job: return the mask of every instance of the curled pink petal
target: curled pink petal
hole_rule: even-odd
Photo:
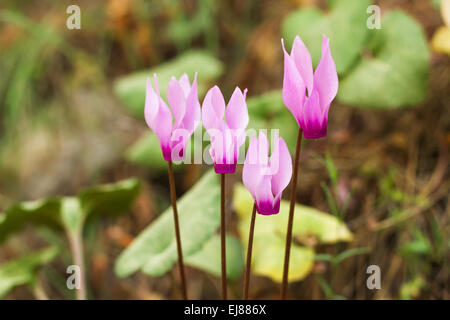
[[[191,87],[188,76],[185,72],[180,78],[179,81],[178,81],[184,92],[184,95],[187,97],[191,89]],[[196,80],[197,74],[197,72],[194,77]]]
[[[284,55],[284,74],[282,94],[283,101],[287,107],[291,112],[296,120],[298,121],[305,98],[306,94],[306,89],[304,81],[301,77],[298,71],[295,63],[291,56],[287,53],[285,49],[283,40],[282,40]]]
[[[298,35],[296,36],[293,44],[291,52],[291,56],[294,61],[298,71],[308,90],[308,93],[311,94],[313,87],[313,69],[311,57],[309,52],[305,45]]]
[[[329,41],[324,34],[323,36],[322,45],[322,56],[320,61],[315,71],[314,76],[314,88],[318,91],[320,103],[321,112],[323,113],[328,112],[328,108],[335,97],[338,91],[338,78],[335,64],[330,52]]]
[[[184,117],[182,121],[182,127],[189,131],[192,134],[200,122],[201,118],[201,111],[200,104],[198,99],[197,78],[197,74],[195,74],[194,79],[192,85],[187,93],[186,100],[186,111]]]
[[[177,80],[173,76],[168,84],[167,93],[167,98],[171,109],[175,119],[175,123],[174,126],[177,127],[180,125],[182,120],[185,115],[186,109],[186,100],[185,95],[183,89]]]
[[[225,116],[226,121],[228,125],[231,129],[239,129],[246,128],[249,122],[249,118],[246,101],[245,102],[247,90],[244,90],[244,94],[238,87],[236,87],[230,99],[226,109]]]
[[[260,165],[258,159],[259,158],[258,151],[258,140],[256,136],[252,136],[250,142],[247,153],[243,168],[243,182],[245,186],[250,192],[255,199],[256,197],[257,187],[259,184],[262,177]]]
[[[278,140],[278,148],[273,148],[279,152],[272,153],[270,160],[270,164],[273,169],[273,163],[278,162],[278,164],[276,172],[273,172],[272,181],[272,191],[275,197],[280,196],[282,192],[288,185],[291,179],[292,173],[292,161],[290,153],[288,148],[284,140],[280,137]]]

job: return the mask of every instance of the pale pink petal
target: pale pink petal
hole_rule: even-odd
[[[179,81],[178,81],[183,90],[185,97],[187,97],[191,89],[191,87],[188,76],[185,72],[180,78]],[[195,79],[197,74],[197,72],[195,75]]]
[[[231,129],[245,129],[247,126],[249,121],[249,117],[246,103],[245,98],[246,100],[246,94],[247,90],[245,88],[244,93],[237,87],[236,87],[230,99],[226,109],[225,116],[226,121],[228,125]]]
[[[219,124],[219,120],[223,119],[225,111],[225,104],[222,93],[218,87],[215,86],[209,90],[206,95],[203,102],[202,109],[202,122],[205,128],[205,129],[216,128]]]
[[[322,48],[322,56],[320,61],[315,71],[314,76],[314,89],[318,91],[321,110],[323,114],[324,113],[328,112],[328,108],[335,97],[338,91],[338,78],[335,63],[331,55],[329,44],[329,39],[327,39],[325,35],[323,35]]]
[[[144,112],[145,119],[147,124],[150,128],[150,129],[154,131],[155,117],[158,112],[159,106],[159,97],[153,89],[150,78],[147,78],[146,89],[145,107]]]
[[[243,175],[242,179],[245,186],[256,200],[256,196],[257,188],[262,178],[260,167],[258,160],[258,141],[256,136],[252,136],[250,142],[247,153],[243,168]]]
[[[269,143],[266,134],[261,130],[260,130],[258,138],[258,163],[262,166],[266,166],[268,165],[269,153]]]
[[[282,94],[283,102],[291,112],[296,120],[298,121],[305,98],[306,94],[306,89],[305,84],[300,75],[298,71],[295,63],[291,56],[287,53],[285,49],[283,39],[282,41],[283,48],[284,54],[284,74]]]
[[[272,179],[272,191],[275,196],[281,195],[282,191],[286,188],[289,183],[291,179],[292,173],[292,161],[290,153],[288,148],[284,140],[280,137],[278,140],[278,147],[274,148],[275,152],[272,153],[270,160],[270,165],[273,170],[276,166],[276,170],[272,171],[273,174]]]
[[[311,94],[313,87],[313,70],[311,57],[309,52],[305,45],[299,36],[296,36],[293,44],[291,52],[291,56],[295,62],[297,69],[305,84],[308,90],[309,95]]]
[[[171,137],[172,133],[173,121],[172,115],[168,107],[160,97],[159,102],[160,100],[158,112],[155,117],[154,132],[158,137],[163,153],[164,157],[167,161],[171,160],[170,156],[171,152]]]
[[[186,111],[186,100],[185,95],[182,88],[177,80],[173,76],[168,85],[167,92],[167,96],[169,104],[175,119],[174,127],[178,127],[183,119]]]
[[[200,104],[198,99],[197,78],[197,74],[195,74],[192,86],[189,90],[186,100],[186,110],[185,115],[182,122],[182,128],[186,129],[192,134],[200,122],[201,118],[201,111]]]

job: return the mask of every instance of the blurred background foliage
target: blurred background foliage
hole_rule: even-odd
[[[339,95],[330,110],[328,138],[305,142],[301,162],[291,267],[291,298],[316,299],[449,299],[450,228],[448,154],[450,142],[450,115],[449,0],[282,0],[278,1],[150,0],[65,1],[2,0],[0,8],[0,298],[70,299],[76,294],[66,287],[66,268],[76,260],[74,245],[82,245],[89,299],[165,299],[178,297],[175,247],[166,171],[156,138],[146,127],[143,116],[146,77],[157,73],[163,93],[170,77],[198,73],[200,98],[211,85],[218,84],[228,97],[237,85],[248,90],[249,128],[278,128],[293,152],[297,133],[296,123],[281,100],[283,61],[280,38],[284,38],[288,48],[296,34],[301,36],[311,51],[314,64],[320,59],[321,33],[328,35],[340,78]],[[176,174],[183,242],[189,281],[189,296],[194,299],[219,298],[218,181],[206,165],[178,165]],[[257,216],[251,294],[255,299],[278,298],[287,205],[283,201],[281,213],[275,217]],[[247,191],[241,186],[241,167],[229,180],[227,256],[230,295],[240,298],[247,233],[252,202]],[[382,290],[366,289],[366,268],[373,263],[382,268]],[[81,30],[66,29],[66,7],[72,3],[81,7]],[[381,30],[366,28],[368,5],[381,6]],[[187,149],[205,148],[207,141]]]

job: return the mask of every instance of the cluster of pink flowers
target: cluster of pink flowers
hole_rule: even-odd
[[[165,161],[172,161],[184,159],[186,145],[200,120],[210,136],[211,140],[210,152],[216,173],[231,173],[235,172],[240,147],[245,141],[245,131],[249,121],[246,99],[247,90],[241,91],[237,86],[226,105],[220,88],[215,86],[206,93],[201,109],[198,97],[196,75],[191,85],[185,73],[179,80],[172,78],[168,86],[167,93],[168,106],[160,95],[155,74],[154,79],[155,90],[148,79],[145,106],[145,118],[148,125],[158,137]],[[328,111],[331,103],[337,93],[338,79],[335,64],[330,52],[329,40],[323,35],[322,57],[314,73],[309,51],[299,37],[295,38],[290,55],[286,50],[282,40],[284,55],[284,74],[282,96],[285,104],[297,121],[306,139],[313,139],[326,136],[327,130]],[[259,213],[265,215],[278,213],[281,195],[289,183],[292,172],[292,160],[284,140],[280,137],[275,151],[268,162],[268,146],[267,137],[261,133],[258,138],[252,137],[244,165],[243,174],[243,182],[254,198]],[[175,136],[175,131],[182,127],[187,133],[182,136]],[[278,172],[273,172],[273,165],[276,161]]]

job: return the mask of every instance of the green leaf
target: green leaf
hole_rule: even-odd
[[[132,178],[114,183],[87,188],[81,191],[78,196],[81,206],[82,211],[86,219],[90,220],[98,218],[101,215],[116,216],[124,212],[129,209],[138,195],[140,190],[140,182],[136,179]]]
[[[421,26],[412,18],[400,11],[393,11],[385,15],[382,21],[382,29],[370,31],[372,35],[369,45],[373,53],[373,58],[364,57],[360,63],[341,81],[338,97],[341,102],[356,106],[376,108],[394,108],[414,105],[423,102],[427,94],[429,59],[430,55],[427,42]]]
[[[345,74],[360,57],[360,51],[367,38],[369,29],[367,28],[366,23],[368,16],[366,12],[367,8],[372,2],[369,0],[337,0],[330,3],[330,11],[326,15],[316,8],[300,9],[288,15],[284,21],[282,27],[282,33],[289,47],[296,35],[300,36],[310,51],[314,65],[318,65],[321,55],[322,33],[330,38],[330,43],[331,51],[335,61],[338,73],[341,75]]]
[[[223,72],[223,66],[221,62],[210,54],[204,51],[193,50],[185,53],[168,62],[159,65],[151,69],[134,73],[121,78],[116,81],[114,85],[114,90],[120,100],[127,107],[137,116],[143,117],[144,104],[145,100],[146,81],[147,77],[152,77],[155,72],[158,77],[159,87],[162,97],[165,98],[166,90],[171,77],[174,76],[178,78],[186,72],[192,82],[195,72],[198,72],[198,86],[200,95],[206,91],[208,83],[213,80],[218,78]]]
[[[151,132],[144,134],[144,135],[128,149],[125,156],[127,160],[133,163],[151,168],[157,171],[167,170],[167,163],[163,158],[159,142],[157,136]],[[174,168],[178,168],[181,166],[174,166]]]
[[[61,229],[62,227],[61,218],[59,214],[60,208],[60,199],[56,198],[51,198],[49,199],[45,199],[33,201],[29,201],[15,204],[3,213],[0,213],[0,242],[2,242],[12,233],[20,231],[26,224],[43,225],[57,229]]]
[[[221,276],[221,259],[220,255],[221,249],[220,235],[214,235],[204,246],[201,250],[194,254],[187,257],[186,262],[187,265],[203,270],[217,276]],[[237,238],[232,235],[227,235],[226,240],[226,255],[227,275],[227,279],[232,281],[238,279],[242,273],[244,265],[244,260],[241,243]]]
[[[81,191],[78,197],[67,197],[43,199],[34,201],[29,201],[15,204],[3,213],[0,213],[0,242],[2,242],[11,234],[19,231],[25,226],[29,224],[36,225],[43,225],[59,230],[65,229],[71,232],[76,232],[81,231],[86,219],[91,220],[96,218],[101,214],[106,214],[114,216],[124,212],[129,208],[139,192],[139,182],[135,179],[129,179],[115,183],[87,188]]]
[[[247,100],[247,105],[249,113],[252,115],[262,116],[266,118],[271,116],[276,115],[281,112],[285,112],[287,110],[283,103],[281,90],[273,90],[275,91],[270,91],[257,96],[249,97]]]
[[[289,202],[281,200],[280,214],[269,216],[257,215],[255,225],[252,266],[254,273],[268,277],[277,282],[281,282],[284,257],[285,238],[289,206]],[[335,217],[312,208],[296,204],[293,231],[293,237],[315,236],[322,243],[334,243],[338,241],[352,241],[352,235],[346,226]],[[242,242],[247,244],[251,213],[254,202],[249,192],[241,185],[237,185],[234,190],[233,203],[239,218],[238,227]],[[307,276],[311,270],[315,259],[313,248],[308,248],[292,243],[291,254],[291,262],[289,268],[289,281],[296,281],[300,280]]]
[[[168,208],[150,225],[145,229],[141,233],[125,251],[121,253],[115,264],[115,272],[120,277],[126,277],[139,270],[151,276],[160,276],[169,271],[177,260],[176,242],[175,240],[172,208]],[[220,189],[217,176],[212,169],[202,177],[178,202],[178,207],[183,254],[186,258],[202,249],[206,242],[210,240],[220,223],[219,205],[220,195]]]
[[[40,267],[52,261],[57,256],[58,252],[57,247],[49,247],[49,248],[33,253],[27,255],[16,260],[10,261],[1,265],[0,266],[0,298],[6,295],[9,291],[18,286],[30,284],[34,282],[36,274],[39,268]]]

